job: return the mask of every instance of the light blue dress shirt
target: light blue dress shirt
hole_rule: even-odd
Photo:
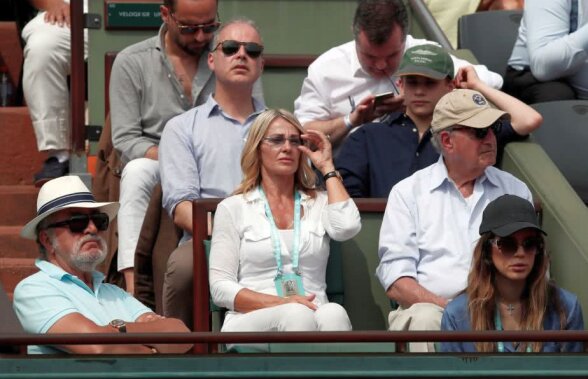
[[[532,195],[524,183],[510,174],[493,167],[486,168],[484,174],[475,181],[472,195],[465,200],[449,176],[442,156],[436,163],[415,173],[394,186],[389,196],[380,232],[378,253],[381,261],[375,272],[386,291],[400,277],[411,277],[430,292],[450,300],[465,288],[474,246],[479,238],[479,227],[484,209],[489,202],[504,194],[513,194],[532,201]]]
[[[206,103],[171,119],[164,130],[159,147],[159,156],[163,197],[163,206],[172,218],[175,207],[181,202],[204,198],[226,197],[234,191],[243,178],[240,163],[241,153],[251,125],[259,113],[266,109],[262,102],[254,101],[254,111],[242,124],[224,112],[211,95]],[[184,233],[183,242],[191,237],[188,233]]]
[[[26,278],[19,283],[15,289],[13,307],[20,322],[26,332],[39,334],[46,333],[58,320],[71,313],[79,313],[100,326],[107,325],[112,319],[121,319],[131,323],[143,314],[152,311],[121,288],[111,284],[103,283],[104,275],[96,270],[92,273],[94,291],[90,288],[79,278],[66,272],[59,267],[49,262],[38,259],[35,264],[41,271]],[[29,346],[28,354],[37,354],[60,353],[61,351],[49,346]]]
[[[533,1],[525,1],[523,16],[518,36],[508,63],[515,69],[520,70],[529,67],[534,76],[541,81],[546,81],[564,78],[573,86],[580,98],[588,98],[588,0],[578,0],[577,21],[577,29],[570,33],[570,23],[572,7],[572,0],[535,0]]]

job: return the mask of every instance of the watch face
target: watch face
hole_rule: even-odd
[[[115,328],[120,329],[120,328],[125,326],[126,324],[127,323],[123,320],[119,319],[115,319],[111,321],[110,324],[112,326]]]

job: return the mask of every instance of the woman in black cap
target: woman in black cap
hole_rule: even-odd
[[[481,236],[473,252],[472,268],[468,277],[468,285],[465,291],[448,304],[444,312],[441,326],[442,330],[476,331],[499,330],[584,330],[581,307],[575,295],[556,286],[548,277],[549,258],[545,250],[544,238],[545,232],[540,228],[533,205],[525,199],[512,195],[504,195],[489,203],[484,211],[479,231]],[[560,343],[556,342],[514,342],[452,342],[441,344],[441,350],[447,352],[560,352],[583,351],[583,345],[579,342]]]

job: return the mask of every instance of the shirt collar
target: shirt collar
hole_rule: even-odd
[[[156,40],[156,48],[160,51],[165,54],[165,35],[167,31],[167,24],[163,23],[160,28],[158,33],[158,37]]]
[[[67,279],[77,284],[78,286],[83,287],[89,290],[87,286],[82,280],[75,276],[65,271],[60,267],[50,262],[40,259],[35,260],[35,264],[39,269],[50,277],[57,280],[61,281],[65,281]],[[93,271],[92,273],[94,292],[97,292],[99,287],[102,283],[105,277],[104,274],[98,271]]]
[[[257,186],[256,188],[244,194],[243,193],[244,200],[250,203],[261,202],[261,196],[259,192]],[[300,191],[301,204],[302,203],[304,203],[308,201],[311,197],[306,192],[302,191]]]
[[[207,100],[201,107],[201,111],[204,112],[207,117],[208,118],[214,114],[221,113],[222,109],[218,103],[217,103],[212,94],[210,94]],[[252,96],[253,101],[254,111],[248,118],[253,115],[257,115],[262,112],[266,110],[264,103],[260,101],[253,97]]]
[[[357,49],[356,44],[355,39],[351,45],[352,50],[350,53],[351,60],[350,64],[351,72],[354,78],[355,77],[370,77],[369,73],[366,72],[362,67],[360,63],[357,51]]]
[[[446,181],[448,183],[450,179],[449,178],[447,169],[443,159],[443,157],[441,153],[438,160],[432,167],[431,177],[430,184],[430,188],[429,188],[431,192],[443,185]],[[486,168],[483,174],[476,178],[476,183],[483,183],[487,181],[495,186],[499,186],[499,180],[496,173],[495,169],[491,166]]]
[[[444,162],[442,154],[441,153],[438,160],[432,167],[431,177],[430,184],[430,188],[429,188],[431,192],[438,188],[445,183],[449,181],[448,172]]]

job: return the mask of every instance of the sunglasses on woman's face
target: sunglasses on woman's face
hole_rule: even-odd
[[[485,139],[491,129],[496,137],[500,132],[502,128],[502,120],[498,120],[488,127],[484,128],[475,128],[459,126],[451,128],[454,130],[467,130],[473,133],[476,138],[480,140]]]
[[[95,213],[93,214],[80,214],[71,216],[69,219],[51,224],[45,227],[47,228],[68,227],[72,233],[82,233],[89,226],[90,219],[99,231],[104,231],[108,229],[109,223],[109,218],[108,214],[104,213]]]
[[[510,256],[514,255],[518,250],[520,246],[526,254],[537,254],[542,248],[542,240],[538,237],[530,237],[526,238],[520,243],[513,237],[504,237],[498,238],[499,237],[492,239],[492,243],[500,250],[503,255]]]
[[[245,51],[248,56],[254,59],[258,58],[262,54],[264,47],[258,43],[252,42],[242,42],[234,40],[225,40],[217,44],[213,51],[216,51],[220,45],[221,50],[225,56],[231,56],[237,53],[242,45],[244,47]]]
[[[271,147],[277,148],[282,146],[288,141],[292,147],[297,147],[303,144],[303,142],[300,136],[291,136],[287,138],[283,135],[271,135],[273,136],[264,137],[263,140],[267,142]]]

